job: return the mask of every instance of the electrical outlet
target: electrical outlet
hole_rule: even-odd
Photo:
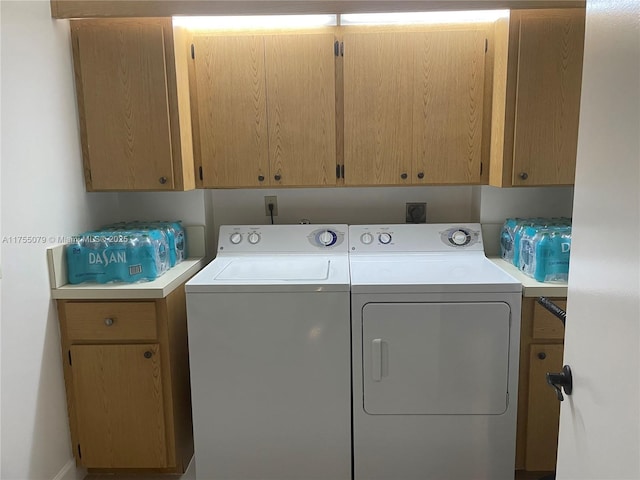
[[[406,223],[426,223],[426,210],[427,204],[423,202],[424,203],[406,203]]]
[[[267,216],[271,216],[271,212],[269,208],[269,204],[273,204],[273,216],[278,216],[277,196],[266,196],[264,197],[265,203],[265,215]]]

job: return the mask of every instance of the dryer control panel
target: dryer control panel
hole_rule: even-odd
[[[480,224],[393,224],[389,225],[357,225],[349,227],[349,253],[405,253],[409,252],[422,253],[448,253],[453,250],[464,251],[475,251],[484,252]]]
[[[325,253],[329,251],[337,253],[348,253],[348,225],[315,225],[305,224],[303,225],[257,225],[221,226],[219,232],[217,254],[274,253]]]

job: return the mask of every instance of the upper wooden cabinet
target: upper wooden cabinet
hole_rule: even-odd
[[[334,33],[304,33],[244,34],[197,33],[193,38],[192,105],[195,140],[194,145],[196,167],[199,172],[198,187],[313,186],[336,185],[336,107]]]
[[[496,53],[496,68],[494,78],[494,93],[490,184],[496,186],[566,185],[574,183],[576,158],[583,55],[585,13],[582,9],[512,11],[510,21],[497,25],[497,42],[502,45],[501,51]]]
[[[371,31],[363,28],[344,35],[344,157],[346,185],[448,184],[480,184],[483,147],[483,109],[485,97],[485,55],[488,39],[487,27],[482,25],[460,27],[422,27],[422,31],[395,30]]]
[[[123,190],[184,190],[194,188],[193,162],[187,67],[188,46],[179,40],[180,32],[173,29],[171,19],[122,19],[118,20],[80,20],[71,22],[71,29],[86,185],[88,191]]]

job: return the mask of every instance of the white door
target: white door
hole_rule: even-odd
[[[639,180],[640,174],[640,5],[638,1],[587,0],[586,37],[574,204],[573,239],[568,296],[564,362],[573,369],[573,395],[567,396],[561,407],[557,473],[557,480],[610,479],[640,479],[640,398],[639,394],[640,308],[639,296],[640,236]]]

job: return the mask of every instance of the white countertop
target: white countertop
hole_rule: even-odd
[[[541,296],[554,297],[567,297],[567,283],[545,283],[539,282],[521,272],[512,264],[500,258],[489,258],[493,262],[499,267],[522,283],[522,292],[524,297],[537,297]]]
[[[90,283],[85,283],[73,285],[67,284],[51,289],[53,299],[94,299],[98,300],[109,299],[147,299],[164,298],[176,288],[190,278],[204,266],[205,262],[204,258],[189,258],[170,269],[156,280],[136,283],[110,283],[106,284]]]

